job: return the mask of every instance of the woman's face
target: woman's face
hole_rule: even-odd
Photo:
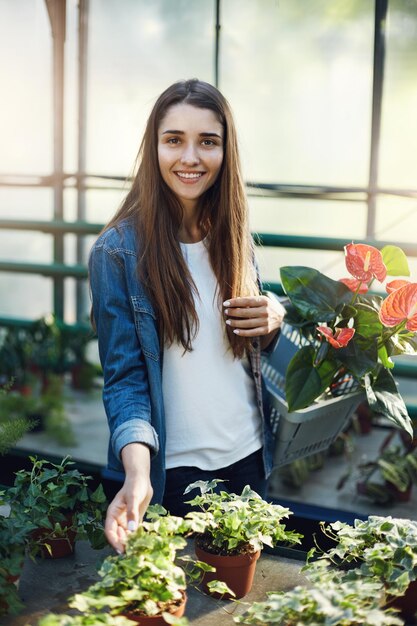
[[[221,168],[224,150],[223,145],[223,128],[215,113],[208,109],[203,109],[184,103],[170,107],[161,122],[158,131],[158,156],[160,171],[163,179],[179,200],[185,209],[194,210],[200,197],[214,184]]]

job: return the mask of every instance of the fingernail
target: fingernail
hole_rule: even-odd
[[[121,550],[117,548],[116,551],[118,555],[122,555],[123,554],[122,550]]]
[[[132,520],[130,520],[127,525],[127,529],[129,532],[133,532],[137,530],[138,526],[136,521]]]
[[[227,319],[229,320],[226,320],[226,324],[231,325],[231,320]]]
[[[232,331],[236,334],[240,334],[240,330],[236,329]]]
[[[228,300],[224,302],[223,301],[223,306],[227,306],[226,307],[230,306],[230,301]]]

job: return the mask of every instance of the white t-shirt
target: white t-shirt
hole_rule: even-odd
[[[162,377],[167,439],[166,448],[166,469],[182,466],[194,466],[204,470],[214,470],[225,467],[250,455],[262,446],[262,421],[256,401],[254,381],[249,372],[249,359],[234,359],[226,338],[217,287],[217,281],[212,269],[205,243],[181,244],[182,251],[199,294],[194,297],[199,323],[199,330],[192,342],[193,350],[185,353],[182,345],[174,344],[164,349]]]

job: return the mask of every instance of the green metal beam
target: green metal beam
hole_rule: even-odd
[[[86,266],[76,265],[67,265],[58,263],[46,264],[0,261],[0,271],[16,273],[31,274],[36,274],[52,278],[60,277],[87,278],[88,274]]]
[[[98,234],[102,229],[104,225],[97,223],[91,223],[84,221],[77,221],[71,222],[60,220],[47,221],[33,220],[0,219],[0,229],[9,230],[15,230],[36,231],[49,234],[63,234],[70,233],[90,235]]]
[[[266,233],[255,233],[253,236],[256,244],[267,247],[276,247],[321,250],[342,251],[344,247],[350,240],[346,238],[316,237],[301,236],[295,235],[286,235]],[[392,245],[392,241],[362,239],[354,238],[355,243],[363,243],[374,246],[380,249],[386,245]],[[410,242],[401,242],[400,246],[406,255],[411,256],[417,256],[417,244]]]

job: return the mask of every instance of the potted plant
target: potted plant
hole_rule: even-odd
[[[203,577],[203,588],[207,591],[207,583],[215,579],[225,582],[237,598],[241,598],[250,591],[258,558],[264,545],[272,547],[281,542],[290,543],[300,543],[302,536],[295,532],[286,530],[282,521],[292,513],[288,509],[278,505],[268,503],[246,485],[240,495],[217,490],[217,484],[223,482],[216,479],[208,482],[197,481],[187,486],[186,493],[198,488],[201,493],[188,503],[198,509],[187,514],[184,519],[193,522],[196,533],[195,551],[199,560],[208,564],[215,568],[215,572],[206,572]]]
[[[417,447],[402,444],[398,445],[390,445],[393,438],[398,432],[392,430],[381,444],[378,456],[374,459],[361,463],[357,467],[356,487],[357,493],[370,499],[374,502],[381,505],[390,505],[395,500],[406,502],[410,500],[413,483],[417,482]],[[353,467],[339,480],[338,489],[342,488],[353,472]]]
[[[92,333],[90,324],[86,324],[85,327],[79,325],[75,328],[71,327],[66,327],[62,329],[62,338],[64,349],[66,367],[70,371],[71,377],[71,384],[74,389],[86,391],[91,389],[98,374],[100,368],[88,360],[87,355],[87,348],[89,344],[94,338],[94,334]]]
[[[9,387],[0,387],[0,455],[6,454],[11,447],[15,445],[20,438],[27,432],[33,429],[34,422],[26,418],[24,414],[18,412],[14,413],[7,410],[11,403],[9,398],[12,398],[12,403],[15,396],[21,399],[21,396],[9,391]]]
[[[417,284],[397,279],[386,284],[387,298],[368,291],[375,279],[383,283],[387,276],[410,276],[407,259],[399,247],[388,245],[380,251],[373,246],[353,243],[345,246],[346,267],[351,276],[335,281],[314,269],[306,267],[281,267],[282,285],[290,301],[285,321],[299,331],[300,349],[296,351],[287,368],[285,380],[285,397],[290,412],[308,408],[325,394],[338,392],[349,377],[360,388],[365,390],[370,409],[375,413],[383,416],[412,435],[412,423],[391,371],[394,365],[391,357],[401,354],[417,354]]]
[[[334,563],[337,567],[346,569],[355,568],[347,574],[356,578],[374,578],[383,583],[388,604],[394,605],[401,609],[401,615],[407,620],[413,620],[417,610],[417,522],[406,519],[398,519],[390,517],[370,516],[367,520],[355,520],[353,527],[343,522],[336,522],[326,526],[322,523],[322,529],[326,536],[335,542],[334,546],[319,556]],[[309,561],[317,555],[317,549],[312,549],[309,554]],[[341,579],[342,575],[339,571],[336,576]],[[312,571],[316,567],[312,562]],[[306,569],[308,575],[309,564]]]
[[[186,600],[186,578],[185,571],[175,563],[177,551],[182,549],[187,545],[183,535],[190,531],[190,525],[182,518],[170,516],[161,516],[151,508],[150,513],[153,521],[144,521],[136,531],[128,536],[124,555],[110,556],[105,559],[99,571],[100,580],[88,588],[85,592],[75,595],[70,602],[71,607],[88,614],[109,610],[112,615],[122,615],[142,625],[150,624],[154,626],[165,625],[166,621],[177,623],[184,613]]]
[[[310,588],[299,586],[290,591],[284,592],[269,592],[266,601],[253,603],[244,614],[234,617],[234,622],[261,626],[276,625],[280,624],[287,626],[331,624],[339,626],[377,626],[400,625],[404,622],[397,617],[392,610],[382,610],[381,606],[383,595],[381,591],[381,585],[374,581],[350,581],[336,582],[325,580]]]
[[[0,515],[0,615],[3,613],[10,613],[14,614],[20,611],[23,605],[20,600],[17,592],[21,571],[23,567],[25,552],[26,531],[21,529],[14,528],[13,522],[8,518]],[[1,499],[5,493],[0,491],[0,504],[4,504],[4,500]]]
[[[11,507],[10,519],[16,529],[30,531],[27,541],[31,555],[40,555],[44,557],[59,558],[73,553],[75,540],[88,538],[94,549],[106,546],[103,530],[103,519],[106,507],[106,500],[101,484],[93,493],[88,486],[88,482],[91,478],[70,467],[73,463],[68,456],[58,464],[34,457],[29,457],[33,464],[31,470],[20,470],[16,475],[14,486],[7,491],[7,500]]]

